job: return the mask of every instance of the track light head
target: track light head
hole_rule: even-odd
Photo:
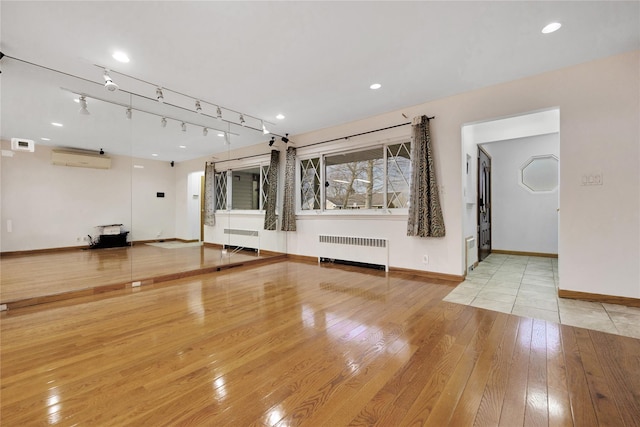
[[[182,132],[186,132],[187,129],[186,124],[187,123],[183,122],[181,124],[181,128]]]
[[[127,119],[131,119],[132,117],[132,110],[131,108],[127,108],[126,111],[126,117]]]
[[[245,126],[245,120],[243,114],[240,114],[239,119],[240,124],[243,126]]]
[[[275,137],[272,136],[270,142],[269,140],[269,145],[270,147],[273,146],[274,142],[275,144]]]
[[[222,118],[222,111],[220,107],[218,106],[217,105],[216,114],[217,119],[221,120]]]
[[[207,136],[208,134],[208,129],[209,128],[205,127],[203,129],[203,136]]]
[[[266,135],[270,133],[268,129],[266,127],[263,121],[261,122],[262,124],[262,130],[264,135]]]
[[[199,114],[203,111],[202,110],[201,104],[199,100],[196,100],[195,103],[195,109],[198,114]]]
[[[174,161],[171,161],[170,164],[171,167],[174,167],[175,163]]]
[[[109,76],[107,68],[106,70],[105,68],[103,77],[105,81],[105,85],[104,85],[106,89],[112,92],[117,90],[118,89],[118,85],[114,83],[110,76]]]
[[[161,88],[158,87],[156,90],[156,97],[158,102],[163,103],[164,101],[163,93]]]
[[[164,128],[166,127],[167,123],[167,119],[164,117],[162,117],[161,122],[161,127]]]
[[[281,138],[282,142],[287,143],[289,142],[288,135],[288,133],[286,133],[284,137]]]
[[[79,113],[85,115],[89,115],[90,113],[87,108],[87,103],[86,98],[83,94],[79,99],[79,103],[81,107],[79,111]]]
[[[103,149],[102,148],[99,150],[99,154],[101,155],[104,155],[105,153]]]

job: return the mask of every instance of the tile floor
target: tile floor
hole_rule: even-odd
[[[495,254],[491,254],[472,271],[468,274],[466,279],[444,298],[445,301],[473,306],[481,308],[596,330],[640,339],[640,308],[611,304],[590,302],[556,297],[559,278],[557,259],[548,258]]]

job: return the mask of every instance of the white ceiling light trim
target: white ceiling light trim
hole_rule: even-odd
[[[370,85],[370,89],[375,90],[380,89],[382,85],[379,83],[374,83]]]
[[[115,60],[120,62],[123,63],[129,63],[130,61],[130,59],[126,53],[121,51],[115,51],[112,56]]]
[[[549,34],[554,32],[560,29],[562,25],[561,23],[557,22],[553,22],[548,24],[540,31],[544,34]]]

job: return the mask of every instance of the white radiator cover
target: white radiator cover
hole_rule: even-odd
[[[260,234],[258,230],[240,229],[236,229],[224,228],[224,234],[228,236],[223,244],[236,247],[250,248],[255,249],[260,253]]]
[[[318,244],[318,257],[319,263],[322,258],[358,262],[381,265],[385,265],[385,271],[389,271],[389,240],[382,238],[377,238],[353,236],[319,235]]]

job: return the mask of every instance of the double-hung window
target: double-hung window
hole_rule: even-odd
[[[216,189],[216,210],[264,210],[266,203],[266,196],[269,190],[270,183],[268,176],[270,165],[266,164],[216,173],[215,181]]]

